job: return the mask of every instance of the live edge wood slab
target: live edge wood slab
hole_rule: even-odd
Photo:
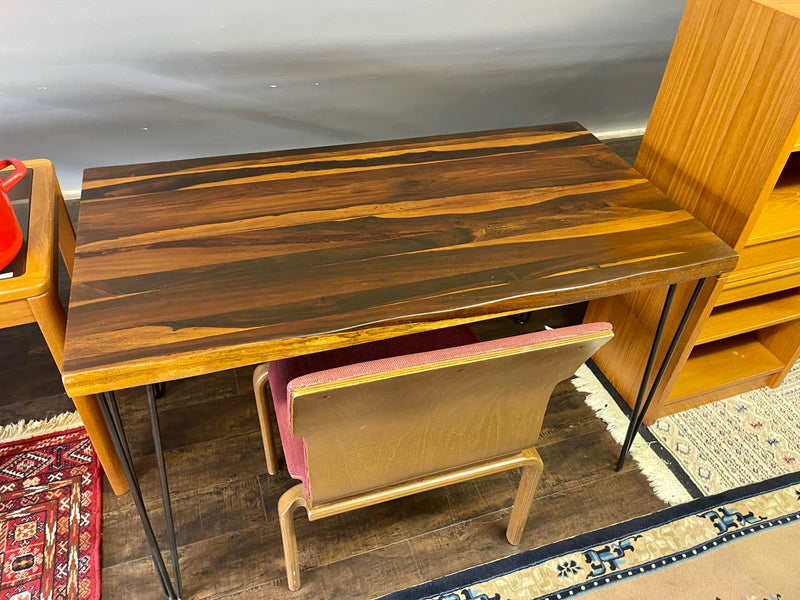
[[[722,274],[734,268],[737,258],[733,251],[577,123],[553,125],[331,147],[90,169],[85,171],[64,360],[64,384],[71,395],[81,395],[184,377],[392,336]]]

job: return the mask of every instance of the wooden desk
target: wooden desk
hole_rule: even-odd
[[[737,258],[729,248],[577,124],[560,125],[328,148],[93,169],[85,171],[64,361],[64,382],[71,395],[87,394],[184,377],[451,324],[613,295],[636,289],[720,274],[734,268]]]
[[[734,268],[737,259],[733,251],[579,125],[566,124],[324,148],[90,169],[85,172],[64,361],[64,382],[70,394],[89,394],[210,372],[397,335],[719,275]]]
[[[10,192],[9,197],[15,201],[28,201],[20,205],[24,240],[22,248],[13,262],[1,271],[5,274],[0,280],[0,328],[37,322],[57,367],[62,369],[66,316],[66,312],[59,298],[58,283],[58,253],[59,247],[68,272],[72,274],[75,245],[75,234],[51,162],[41,159],[26,161],[27,174]],[[112,486],[119,494],[127,490],[127,485],[118,459],[94,397],[80,394],[72,396],[73,401]]]

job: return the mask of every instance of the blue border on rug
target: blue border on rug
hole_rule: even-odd
[[[418,600],[453,593],[491,579],[505,575],[563,554],[602,544],[646,530],[723,504],[741,500],[800,483],[800,471],[706,497],[604,528],[481,565],[383,596],[376,600]]]

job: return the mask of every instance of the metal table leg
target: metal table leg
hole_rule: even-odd
[[[181,578],[172,511],[168,482],[162,447],[156,402],[157,386],[148,384],[147,389],[148,406],[151,420],[151,427],[159,475],[162,499],[166,525],[167,541],[169,546],[175,585],[179,598],[181,594]]]
[[[705,278],[698,281],[687,306],[672,339],[651,387],[645,400],[645,392],[652,369],[675,292],[677,284],[670,284],[645,368],[645,369],[617,465],[617,471],[621,470],[623,466],[636,435],[639,431],[646,413],[652,401],[664,375],[668,364],[672,357],[706,280]]]
[[[170,549],[175,585],[170,578],[157,541],[143,499],[137,475],[134,468],[128,443],[125,435],[115,397],[113,392],[107,392],[97,397],[101,412],[108,428],[115,449],[121,461],[124,474],[129,485],[131,495],[144,530],[158,579],[167,600],[181,600],[181,582],[171,505],[158,424],[158,418],[155,403],[155,391],[153,386],[148,386],[147,391],[154,445],[160,479],[167,531],[167,539]]]

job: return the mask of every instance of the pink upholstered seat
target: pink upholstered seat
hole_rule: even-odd
[[[308,484],[304,438],[292,435],[290,401],[293,392],[312,385],[344,381],[350,378],[380,373],[401,368],[434,363],[545,343],[556,343],[560,340],[612,330],[608,323],[592,323],[551,330],[547,330],[484,342],[480,342],[468,326],[461,326],[421,333],[275,361],[270,364],[268,377],[288,471],[293,477],[302,481],[309,498],[311,494]]]

